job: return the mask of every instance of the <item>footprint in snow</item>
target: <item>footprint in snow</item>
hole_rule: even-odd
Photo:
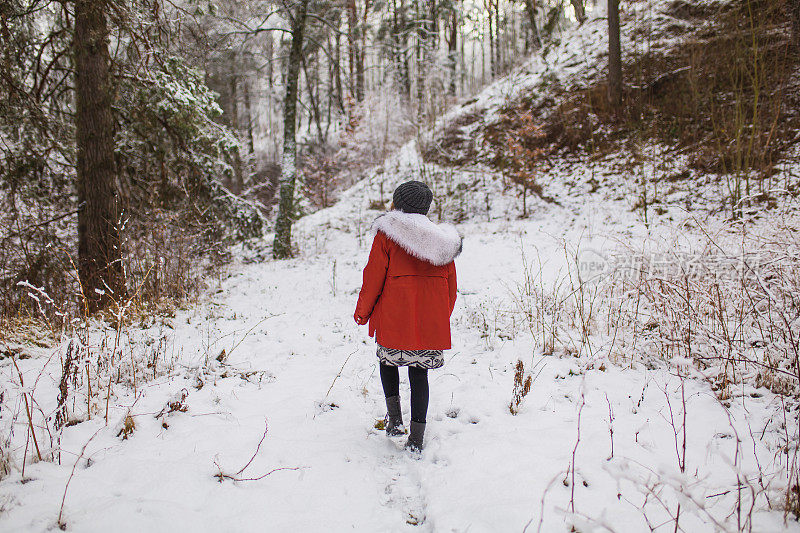
[[[383,440],[378,448],[379,456],[375,471],[383,478],[381,482],[384,486],[381,504],[390,508],[399,509],[406,524],[417,526],[423,525],[427,518],[427,512],[424,495],[424,489],[421,481],[419,459],[412,456],[403,447],[405,440],[405,436],[391,439],[387,437],[384,432],[371,428],[369,432],[369,438]]]

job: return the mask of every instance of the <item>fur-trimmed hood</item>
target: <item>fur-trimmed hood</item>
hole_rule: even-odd
[[[463,239],[452,224],[435,224],[424,215],[393,210],[377,218],[371,227],[375,231],[381,231],[391,240],[412,256],[437,266],[443,266],[454,260],[461,252]]]

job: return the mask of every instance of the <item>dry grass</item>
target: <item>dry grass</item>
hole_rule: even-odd
[[[234,241],[246,239],[259,231],[257,220],[247,218],[250,213],[239,200],[226,197],[211,206],[189,200],[173,209],[150,206],[145,213],[138,212],[120,221],[120,232],[123,236],[122,253],[127,293],[136,295],[128,316],[137,307],[144,313],[166,311],[192,300],[205,288],[205,280],[211,272],[217,272],[230,258],[229,247]],[[53,331],[60,331],[74,319],[83,319],[84,307],[77,272],[77,253],[76,214],[54,206],[42,206],[20,194],[0,194],[0,202],[13,205],[13,209],[0,213],[0,323],[9,331],[26,321],[40,321]]]
[[[513,415],[517,415],[519,412],[520,406],[524,398],[530,391],[532,383],[532,375],[525,375],[524,364],[521,360],[518,360],[515,369],[514,381],[512,399],[509,405],[509,412]]]
[[[624,66],[625,91],[623,107],[619,110],[609,109],[604,80],[583,88],[555,89],[552,97],[541,99],[526,97],[508,104],[501,112],[501,119],[485,129],[484,140],[493,155],[490,163],[503,170],[519,167],[512,151],[508,150],[509,139],[514,139],[526,150],[528,171],[533,173],[538,164],[559,153],[601,154],[623,149],[629,141],[656,140],[691,155],[691,167],[705,172],[727,175],[728,197],[722,200],[730,205],[733,216],[741,216],[742,203],[769,199],[766,193],[774,184],[775,166],[787,148],[800,140],[796,134],[800,126],[800,88],[797,74],[798,58],[789,45],[791,29],[781,0],[738,0],[717,9],[680,0],[672,3],[667,12],[676,19],[694,23],[694,29],[685,35],[680,45],[666,52],[648,52],[636,56]],[[648,35],[636,37],[647,41]]]
[[[694,230],[679,230],[668,240],[643,243],[641,248],[596,252],[578,250],[567,255],[568,268],[548,284],[542,282],[541,265],[525,263],[525,277],[513,294],[517,312],[528,325],[535,345],[542,353],[569,356],[588,356],[587,364],[608,359],[622,365],[676,365],[706,379],[720,404],[728,410],[734,398],[764,394],[753,390],[764,387],[777,396],[776,417],[783,420],[782,443],[774,461],[787,488],[782,510],[799,518],[797,488],[800,481],[800,455],[797,407],[800,402],[800,236],[800,215],[787,210],[772,217],[737,222],[712,231],[693,220]],[[753,428],[757,434],[765,428]],[[514,395],[520,386],[515,382]]]
[[[176,357],[171,341],[172,329],[169,323],[157,323],[147,312],[148,306],[139,297],[138,291],[98,315],[91,317],[75,317],[67,321],[56,322],[47,318],[61,313],[59,305],[42,291],[29,287],[30,295],[39,299],[42,314],[37,318],[15,318],[6,322],[12,329],[0,331],[0,350],[3,358],[10,359],[13,369],[8,389],[3,393],[15,395],[6,401],[15,407],[4,417],[0,432],[0,469],[20,460],[24,479],[26,464],[32,460],[57,461],[60,465],[62,435],[66,428],[93,418],[101,418],[108,426],[110,410],[120,392],[137,395],[145,382],[174,372]],[[130,411],[120,425],[120,436],[127,438],[136,429]],[[58,384],[52,398],[44,398],[42,388],[36,386],[44,381]],[[21,424],[28,429],[21,434],[13,429]],[[9,455],[11,450],[18,451],[24,449],[20,457]],[[20,366],[23,359],[31,359],[24,362],[24,371]]]

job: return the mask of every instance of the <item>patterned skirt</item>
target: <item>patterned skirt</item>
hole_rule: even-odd
[[[443,350],[407,350],[387,348],[377,344],[377,353],[380,363],[390,366],[411,366],[428,369],[436,369],[444,365]]]

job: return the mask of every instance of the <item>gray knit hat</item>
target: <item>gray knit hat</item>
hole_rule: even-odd
[[[406,213],[415,213],[427,215],[433,198],[433,194],[427,185],[419,181],[412,180],[404,183],[398,186],[393,195],[393,202],[396,209]]]

